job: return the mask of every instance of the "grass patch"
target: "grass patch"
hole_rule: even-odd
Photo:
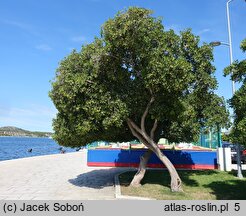
[[[144,179],[142,181],[142,186],[137,188],[129,186],[130,183],[133,177],[136,172],[131,171],[124,173],[119,176],[121,187],[121,191],[122,195],[136,196],[153,198],[160,200],[246,200],[246,178],[242,179],[238,179],[235,171],[231,172],[223,172],[215,170],[203,170],[205,171],[189,170],[190,171],[182,170],[178,171],[178,172],[183,183],[183,188],[184,192],[174,193],[170,191],[170,178],[169,174],[167,170],[148,170],[145,175]],[[243,175],[246,176],[246,172],[244,170]]]

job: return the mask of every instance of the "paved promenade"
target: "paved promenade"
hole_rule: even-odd
[[[10,199],[21,200],[81,200],[79,199],[88,200],[110,200],[115,199],[114,180],[114,175],[127,169],[125,168],[111,168],[89,167],[86,166],[86,149],[80,152],[43,156],[5,161],[0,161],[0,200],[6,200]]]

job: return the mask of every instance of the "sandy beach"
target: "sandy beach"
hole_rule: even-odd
[[[86,149],[79,152],[42,156],[4,161],[0,161],[0,200],[110,200],[115,199],[114,178],[115,175],[127,168],[117,168],[87,167],[86,163],[87,159]]]

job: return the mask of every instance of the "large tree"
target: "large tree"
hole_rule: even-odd
[[[240,61],[236,60],[233,64],[225,69],[225,75],[226,75],[230,74],[232,79],[233,80],[239,83],[241,83],[241,87],[237,90],[229,102],[234,111],[234,121],[231,134],[230,135],[232,139],[233,142],[239,143],[245,145],[246,145],[246,59]],[[246,50],[246,39],[244,39],[241,44],[241,48],[244,53]]]
[[[59,65],[50,95],[58,111],[57,117],[52,121],[55,133],[54,137],[61,145],[74,147],[84,145],[96,140],[119,141],[128,141],[136,137],[149,149],[140,159],[139,169],[131,183],[134,187],[139,184],[144,175],[149,157],[153,152],[166,165],[171,177],[171,191],[181,191],[181,180],[174,166],[158,147],[157,143],[160,137],[164,137],[172,141],[194,141],[198,136],[201,126],[225,126],[228,115],[226,111],[224,100],[213,93],[217,83],[213,74],[215,69],[211,62],[213,60],[212,49],[208,44],[199,45],[199,37],[193,35],[190,29],[177,34],[173,30],[165,31],[161,19],[152,17],[152,12],[142,8],[131,7],[127,10],[120,12],[112,19],[107,20],[101,30],[101,36],[97,38],[90,44],[83,46],[80,52],[74,51],[63,60]]]

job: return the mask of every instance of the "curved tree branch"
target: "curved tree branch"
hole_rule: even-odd
[[[157,118],[156,120],[155,118],[154,124],[151,130],[150,135],[151,139],[154,140],[155,131],[156,131],[158,124]]]
[[[141,134],[142,137],[146,140],[148,144],[151,144],[148,146],[152,146],[153,145],[154,147],[154,141],[147,135],[146,131],[140,129],[132,120],[128,118],[127,120],[129,124],[128,125],[130,124],[134,130],[138,132],[140,134]]]
[[[145,127],[145,120],[148,113],[151,105],[154,101],[154,97],[152,96],[148,104],[147,105],[147,106],[142,116],[141,121],[141,128],[146,134]]]
[[[149,143],[144,137],[142,134],[142,132],[140,128],[138,128],[138,127],[130,118],[129,120],[128,118],[127,123],[133,135],[138,139],[147,147],[152,150],[154,150],[154,149],[150,143],[149,145]]]
[[[167,168],[171,176],[171,190],[174,191],[182,191],[182,190],[181,186],[182,182],[175,168],[168,158],[164,155],[163,154],[157,145],[151,137],[150,137],[142,130],[130,119],[128,117],[127,121],[128,125],[134,136],[135,136],[150,150],[156,154],[156,155],[163,163]],[[156,123],[155,123],[152,129],[153,132],[152,133],[154,132],[155,124],[158,124]]]

